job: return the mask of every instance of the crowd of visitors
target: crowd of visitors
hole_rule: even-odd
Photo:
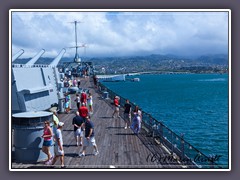
[[[86,151],[88,146],[93,146],[94,151],[94,155],[98,155],[99,153],[95,137],[94,124],[90,117],[93,113],[93,97],[91,92],[87,91],[82,91],[80,94],[76,93],[76,97],[74,101],[76,102],[76,108],[75,115],[72,120],[73,130],[73,137],[76,143],[76,147],[80,146],[82,148],[78,156],[82,157],[86,156]],[[44,125],[43,136],[42,134],[43,142],[42,151],[47,155],[47,159],[44,163],[47,165],[54,165],[60,157],[60,167],[64,169],[64,158],[63,139],[62,130],[65,122],[60,121],[56,109],[53,112],[53,124],[52,129],[49,121],[45,121]],[[133,108],[128,99],[122,107],[123,109],[124,129],[131,129],[135,134],[139,134],[141,128],[142,118],[142,113],[137,105],[132,111],[132,107]],[[111,118],[120,118],[120,97],[115,95],[113,102],[114,110]],[[71,106],[71,95],[67,92],[64,99],[65,105],[65,113],[71,114],[72,107]],[[54,155],[51,155],[50,148],[54,143]],[[73,85],[79,87],[80,85],[77,80],[73,81]]]

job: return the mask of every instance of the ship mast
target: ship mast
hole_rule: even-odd
[[[77,43],[77,23],[81,23],[78,21],[74,21],[75,27],[75,45],[76,51],[75,55],[74,62],[79,63],[81,62],[81,60],[78,54],[78,47],[79,47]]]

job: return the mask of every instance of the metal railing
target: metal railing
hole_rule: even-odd
[[[185,140],[184,139],[184,134],[178,135],[161,122],[156,119],[151,115],[141,109],[142,113],[142,129],[146,130],[149,135],[157,142],[156,145],[163,145],[170,154],[175,158],[176,158],[181,165],[185,165],[192,168],[223,168],[222,166],[216,163],[219,157],[214,155],[210,156],[207,156]],[[109,99],[113,100],[116,95],[120,97],[119,103],[122,108],[123,107],[127,99],[114,92],[101,83],[99,81],[98,86],[98,90],[105,96],[108,94]],[[133,110],[137,105],[134,103],[130,102]]]

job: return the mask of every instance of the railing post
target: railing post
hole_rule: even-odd
[[[214,155],[209,155],[209,160],[210,168],[214,168],[214,160],[213,162]]]
[[[150,124],[151,130],[150,128],[151,132],[151,135],[154,139],[155,135],[155,131],[154,127],[155,129],[154,124],[154,120],[150,114],[148,114]]]
[[[160,124],[159,132],[160,136],[160,139],[163,144],[163,126],[161,122]]]
[[[181,154],[182,158],[183,160],[184,158],[185,154],[184,150],[185,152],[184,147],[184,135],[185,134],[181,133],[181,148],[182,156]]]
[[[174,150],[173,139],[173,132],[171,130],[171,154],[173,155]]]
[[[149,115],[148,114],[149,120],[150,123],[151,121],[150,125],[152,133],[152,137],[154,138],[155,134],[154,129],[154,125],[152,117]]]

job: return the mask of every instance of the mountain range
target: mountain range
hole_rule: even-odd
[[[169,62],[173,61],[176,62],[180,61],[183,62],[190,63],[193,65],[201,64],[212,65],[222,65],[227,66],[229,61],[228,56],[229,55],[225,54],[204,55],[197,57],[187,57],[179,56],[171,54],[164,55],[156,54],[150,54],[152,55],[142,56],[131,56],[111,57],[88,57],[82,58],[82,61],[90,61],[97,64],[102,63],[102,62],[107,63],[107,62],[111,63],[111,61],[117,62],[121,62],[126,61],[126,64],[128,61],[133,62],[147,61],[150,63],[154,62],[155,63],[159,63],[168,61]],[[55,58],[41,57],[41,58],[40,57],[36,63],[37,64],[50,64],[53,60]],[[14,63],[19,64],[24,64],[28,62],[31,58],[20,58],[16,60],[15,59]],[[60,63],[69,62],[73,61],[73,58],[63,57],[60,61]]]

